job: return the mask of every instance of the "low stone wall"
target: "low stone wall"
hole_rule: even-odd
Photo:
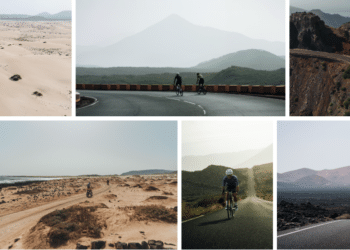
[[[114,249],[171,249],[169,246],[175,246],[172,244],[166,244],[161,241],[151,240],[147,241],[149,242],[143,241],[140,243],[136,242],[132,242],[128,243],[122,242],[110,243],[109,242],[108,247]],[[107,242],[102,240],[98,240],[100,241],[94,241],[90,243],[92,244],[77,243],[76,249],[87,249],[91,247],[91,249],[103,249],[107,247]]]
[[[285,85],[276,86],[248,85],[205,85],[205,87],[208,92],[233,93],[242,93],[264,95],[277,95],[281,96],[285,95]],[[113,84],[109,85],[105,84],[98,85],[86,84],[77,84],[76,87],[77,90],[123,90],[146,91],[174,91],[174,85],[137,85],[117,84]],[[183,85],[182,88],[185,92],[194,92],[198,90],[198,86],[194,85]]]

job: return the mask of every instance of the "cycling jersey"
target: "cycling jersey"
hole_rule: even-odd
[[[197,80],[196,84],[203,85],[204,85],[204,79],[202,75],[200,74],[198,75],[197,76]]]
[[[182,77],[180,75],[176,75],[174,79],[174,84],[179,85],[181,86],[182,82]]]
[[[227,184],[227,190],[230,191],[235,191],[237,186],[238,186],[239,182],[238,184],[238,178],[234,175],[229,179],[226,175],[223,179],[223,185],[221,186],[225,187]]]

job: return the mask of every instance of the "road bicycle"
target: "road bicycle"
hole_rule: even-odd
[[[182,90],[181,86],[177,85],[175,86],[176,90],[175,88],[176,94],[178,96],[180,95],[183,96],[183,88]]]
[[[206,95],[207,91],[204,87],[205,86],[199,86],[199,88],[197,92],[199,94],[204,93],[202,94]]]
[[[233,204],[232,191],[229,191],[228,194],[228,200],[227,211],[228,219],[230,219],[234,217],[234,214],[236,210],[233,206]]]

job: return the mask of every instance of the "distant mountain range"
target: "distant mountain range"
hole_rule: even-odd
[[[331,188],[350,187],[350,166],[339,168],[332,170],[326,170],[316,171],[311,169],[305,168],[287,172],[282,174],[278,173],[277,177],[278,185],[278,190],[295,189],[299,190],[306,189],[320,189]]]
[[[151,170],[146,170],[132,171],[126,172],[120,175],[144,175],[161,174],[168,174],[177,173],[177,171],[171,170],[154,169],[149,169]]]
[[[350,17],[345,17],[338,14],[329,14],[322,11],[318,9],[314,9],[309,11],[291,6],[290,7],[290,14],[292,14],[298,12],[309,12],[313,13],[318,16],[324,21],[326,25],[334,28],[338,28],[342,25],[346,23],[350,22]]]
[[[285,55],[285,44],[282,42],[274,42],[263,40],[253,39],[238,33],[224,31],[213,28],[195,25],[189,22],[177,15],[172,15],[167,18],[152,26],[138,33],[125,38],[115,44],[102,48],[82,53],[77,53],[77,64],[82,65],[97,65],[101,67],[173,67],[188,68],[203,62],[239,51],[251,49],[264,50],[277,55]]]
[[[207,166],[212,165],[220,165],[232,168],[250,168],[255,165],[259,165],[272,162],[273,160],[273,149],[272,145],[271,145],[263,149],[255,150],[249,150],[238,152],[205,155],[203,156],[184,156],[182,159],[182,163],[183,169],[194,171],[201,170]]]
[[[62,20],[71,20],[72,18],[72,11],[63,11],[56,14],[51,14],[47,12],[43,12],[33,16],[34,15],[14,14],[0,14],[0,20],[12,20],[31,21],[43,21]]]
[[[257,70],[276,70],[281,68],[285,68],[285,60],[282,58],[264,50],[251,49],[249,50],[244,50],[233,53],[231,53],[221,57],[213,59],[209,61],[201,63],[192,68],[207,72],[208,71],[219,71],[223,70],[232,66],[236,66],[249,68]]]

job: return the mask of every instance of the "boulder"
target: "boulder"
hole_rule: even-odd
[[[106,241],[94,241],[92,242],[91,243],[91,249],[101,249],[105,248],[106,245]]]

